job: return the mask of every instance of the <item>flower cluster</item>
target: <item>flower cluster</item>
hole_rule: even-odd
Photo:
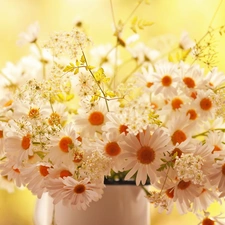
[[[124,25],[120,23],[115,33],[117,40],[116,46],[104,45],[93,47],[85,33],[77,27],[70,32],[55,33],[40,49],[38,43],[38,24],[34,23],[27,32],[21,35],[22,41],[32,43],[32,54],[24,57],[16,64],[9,63],[1,70],[0,83],[1,100],[0,98],[0,135],[1,175],[9,180],[13,180],[18,187],[25,186],[40,198],[44,192],[48,192],[56,204],[60,201],[75,208],[86,209],[92,201],[97,201],[102,197],[105,179],[109,178],[115,181],[133,181],[142,187],[150,182],[154,190],[147,193],[147,199],[162,211],[171,212],[175,204],[181,213],[206,211],[212,202],[221,202],[225,195],[225,144],[224,99],[225,75],[214,67],[208,71],[195,63],[187,63],[186,58],[194,58],[197,45],[185,34],[177,44],[177,49],[182,56],[175,61],[156,47],[152,48],[141,42],[135,43],[137,34],[125,42],[122,38],[122,32]],[[126,50],[130,57],[131,65],[127,65],[123,58],[118,55],[119,49]],[[125,66],[127,74],[119,73]]]

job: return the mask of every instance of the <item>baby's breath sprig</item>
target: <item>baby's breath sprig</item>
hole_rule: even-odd
[[[193,63],[197,61],[197,60],[204,63],[209,69],[211,69],[215,66],[217,62],[216,60],[218,53],[215,48],[216,48],[216,44],[215,46],[216,40],[216,35],[218,31],[219,28],[214,28],[210,27],[204,36],[198,41],[193,49],[192,54],[193,52],[194,59]]]
[[[104,91],[100,85],[98,81],[95,76],[95,75],[92,70],[88,63],[85,55],[83,50],[81,50],[82,52],[83,60],[85,61],[86,65],[86,69],[88,70],[95,81],[97,85],[99,88],[99,89],[103,96],[104,97],[106,106],[108,111],[109,111],[109,106],[107,100],[106,96],[107,97]],[[103,71],[104,71],[102,68],[101,72],[102,72],[101,74],[103,74]],[[100,71],[98,72],[100,73]]]

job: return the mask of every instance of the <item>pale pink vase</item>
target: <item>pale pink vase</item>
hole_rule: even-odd
[[[53,203],[51,198],[45,193],[42,198],[37,200],[34,217],[34,221],[35,225],[150,225],[150,206],[145,196],[145,192],[139,187],[132,185],[108,185],[104,190],[103,197],[97,202],[92,202],[89,207],[86,211],[78,210],[73,210],[67,207],[60,203],[56,204],[54,209]]]

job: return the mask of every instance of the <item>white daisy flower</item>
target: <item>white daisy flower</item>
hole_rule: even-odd
[[[76,150],[76,149],[80,142],[77,139],[77,135],[75,129],[75,127],[73,123],[66,125],[62,130],[61,129],[57,135],[52,137],[49,146],[49,154],[46,156],[46,160],[49,159],[55,164],[60,165],[61,163],[66,164],[67,164],[71,163],[73,159],[73,155]]]
[[[209,212],[205,211],[204,210],[204,215],[198,214],[197,215],[198,219],[201,220],[197,225],[224,225],[225,219],[225,217],[223,217],[222,218],[221,213],[215,216],[211,216]]]
[[[157,179],[157,169],[160,167],[162,155],[163,152],[171,151],[171,146],[169,145],[170,139],[163,129],[160,128],[156,129],[151,135],[149,125],[146,130],[140,133],[138,137],[133,134],[129,134],[124,138],[125,142],[120,145],[124,151],[121,155],[122,159],[124,160],[123,163],[124,170],[129,170],[128,174],[126,175],[125,179],[129,179],[137,172],[136,180],[136,184],[139,185],[140,183],[145,184],[148,176],[152,182],[150,183],[155,183]]]
[[[155,66],[156,71],[154,74],[153,72],[154,80],[152,88],[152,89],[156,95],[157,94],[162,93],[165,97],[177,95],[177,86],[180,79],[178,76],[178,68],[176,64],[174,64],[167,62],[156,63]]]
[[[35,43],[37,39],[39,32],[40,26],[39,28],[39,24],[37,21],[32,24],[28,26],[27,31],[20,34],[19,37],[20,38],[17,42],[17,44],[21,46],[27,43]]]
[[[200,125],[202,121],[199,117],[200,116],[195,104],[193,104],[193,101],[190,101],[189,104],[182,105],[182,107],[180,109],[181,114],[187,115],[191,121],[196,123]],[[196,125],[196,129],[198,126],[199,125]]]
[[[104,100],[100,100],[98,104],[90,110],[87,112],[85,109],[79,108],[78,113],[78,115],[75,115],[74,119],[75,125],[82,136],[84,134],[87,136],[92,136],[97,132],[101,132],[102,130],[102,126],[106,123],[107,119],[106,115],[107,113],[107,108]]]
[[[209,119],[214,117],[215,111],[216,109],[214,101],[213,103],[213,98],[212,98],[214,94],[211,90],[208,90],[206,91],[201,90],[197,92],[197,97],[194,101],[194,102],[196,105],[196,106],[201,118],[204,119]]]
[[[196,197],[193,202],[192,207],[192,212],[196,213],[195,214],[199,211],[206,211],[209,206],[214,202],[219,202],[221,204],[222,202],[218,195],[218,194],[215,190],[211,190],[203,188],[202,187],[202,191],[199,196]]]
[[[119,135],[119,136],[115,133],[109,132],[111,133],[103,133],[102,138],[102,140],[97,139],[95,143],[93,143],[92,148],[95,148],[101,151],[102,151],[103,154],[112,159],[112,169],[117,173],[120,168],[121,163],[119,155],[122,154],[122,149],[120,145],[123,140],[124,135]]]
[[[213,88],[211,89],[215,89],[223,85],[224,85],[225,81],[225,77],[223,72],[218,71],[218,68],[213,68],[212,71],[211,71],[206,75],[205,80],[207,81],[208,87]]]
[[[176,116],[172,116],[167,123],[168,131],[169,132],[171,136],[171,140],[174,146],[176,146],[177,142],[179,144],[186,140],[188,139],[186,138],[191,138],[191,135],[193,130],[194,124],[190,122],[189,118],[185,115],[180,113],[177,113]]]
[[[4,127],[5,124],[1,122],[0,123],[0,158],[2,158],[5,154],[4,139],[4,135],[5,137],[4,133],[4,129],[5,125]]]
[[[200,68],[200,66],[198,65],[192,65],[186,64],[183,62],[182,61],[179,65],[179,73],[181,77],[181,84],[180,88],[191,97],[193,91],[194,93],[196,90],[197,89],[206,89],[206,87],[207,81],[205,80],[204,69]]]
[[[49,163],[40,162],[36,164],[32,164],[25,167],[23,167],[22,172],[25,177],[25,180],[27,188],[34,194],[37,195],[38,198],[41,198],[42,194],[46,191],[45,183],[46,177],[47,177],[49,173],[48,171],[51,166],[51,164]]]
[[[183,204],[187,207],[189,208],[191,203],[193,202],[195,198],[199,196],[202,190],[199,186],[194,184],[190,181],[186,181],[180,180],[182,181],[178,181],[174,187],[173,200],[178,202],[176,203],[182,207]]]
[[[217,160],[216,163],[213,164],[213,167],[210,168],[210,175],[209,173],[208,178],[210,182],[210,183],[213,187],[217,187],[220,192],[221,192],[220,197],[224,197],[225,195],[225,159],[219,159],[221,160]]]
[[[47,187],[50,195],[54,200],[54,204],[58,203],[59,201],[63,201],[63,203],[72,207],[73,208],[86,210],[89,205],[91,201],[97,201],[102,197],[104,185],[102,184],[91,184],[88,178],[80,181],[78,181],[73,178],[69,176],[68,176],[63,179],[61,178],[48,180]]]
[[[185,31],[183,32],[182,33],[180,38],[179,47],[184,50],[188,50],[194,47],[196,43],[189,37],[189,33]]]
[[[65,104],[56,103],[51,105],[46,105],[43,107],[42,108],[42,113],[47,119],[48,124],[52,126],[56,125],[56,126],[60,125],[64,125],[67,121],[68,117],[68,112],[66,111],[67,107]]]
[[[50,167],[48,170],[49,175],[48,176],[52,178],[59,178],[59,177],[63,178],[68,176],[72,176],[74,174],[74,170],[70,167],[72,167],[71,165],[67,165],[67,166],[63,164],[59,165],[57,167],[57,165],[53,167]]]
[[[107,120],[107,121],[102,127],[102,131],[107,132],[113,133],[118,135],[122,134],[126,135],[128,132],[128,127],[125,122],[126,121],[126,117],[124,113],[121,113],[119,114],[115,112],[110,112],[106,114]]]
[[[128,49],[131,53],[133,57],[137,62],[139,64],[141,64],[145,62],[151,62],[157,60],[161,53],[158,51],[154,49],[152,49],[147,46],[143,43],[137,43],[133,48],[129,47],[128,48]]]
[[[142,91],[147,92],[151,92],[151,88],[153,84],[153,80],[154,80],[152,75],[154,71],[153,67],[151,64],[146,67],[148,68],[143,67],[141,68],[141,72],[135,74],[135,77],[137,77],[137,86],[142,88]]]
[[[205,139],[205,144],[211,146],[213,146],[213,152],[211,153],[217,152],[221,152],[219,151],[225,150],[225,145],[224,147],[225,139],[225,133],[224,133],[221,131],[210,131],[207,135]]]
[[[17,185],[15,186],[22,187],[20,186],[25,185],[25,182],[23,174],[21,171],[22,166],[17,166],[15,161],[12,159],[11,159],[7,162],[5,162],[1,163],[0,167],[1,171],[1,175],[3,176],[7,176],[7,178],[10,182],[12,180]]]
[[[24,133],[23,131],[14,131],[5,137],[5,148],[6,156],[7,154],[10,158],[14,158],[17,162],[17,165],[21,165],[24,160],[28,160],[28,158],[34,154],[33,150],[32,137],[30,132],[29,132],[28,131],[29,129],[26,131],[29,133]]]

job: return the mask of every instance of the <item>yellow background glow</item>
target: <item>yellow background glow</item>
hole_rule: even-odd
[[[29,46],[20,47],[16,46],[16,41],[19,33],[26,30],[27,26],[35,21],[39,21],[40,27],[40,41],[45,41],[52,32],[71,29],[74,21],[78,18],[84,21],[88,33],[96,45],[101,43],[105,44],[114,40],[112,36],[112,28],[113,26],[109,0],[0,0],[0,14],[1,18],[0,23],[0,68],[4,67],[7,61],[11,61],[15,63],[23,56],[28,53]],[[216,9],[221,0],[151,0],[150,6],[141,7],[137,12],[139,16],[154,22],[154,25],[144,31],[141,31],[141,35],[144,35],[143,39],[147,42],[158,35],[169,34],[175,35],[179,39],[182,31],[188,31],[191,37],[195,40],[199,40],[206,32]],[[15,193],[9,194],[3,190],[0,193],[0,225],[32,225],[34,207],[36,198],[28,190],[16,190]],[[176,225],[180,224],[185,225],[196,224],[199,222],[193,214],[184,215],[179,215],[175,209],[171,215],[160,214],[151,206],[151,219],[152,225]],[[137,0],[112,0],[114,7],[116,21],[125,19],[133,8]],[[225,65],[224,61],[225,55],[225,40],[222,36],[217,42],[218,58],[218,68],[225,71]],[[217,13],[212,25],[217,27],[225,24],[225,1]],[[222,211],[216,206],[212,209],[216,212]]]

